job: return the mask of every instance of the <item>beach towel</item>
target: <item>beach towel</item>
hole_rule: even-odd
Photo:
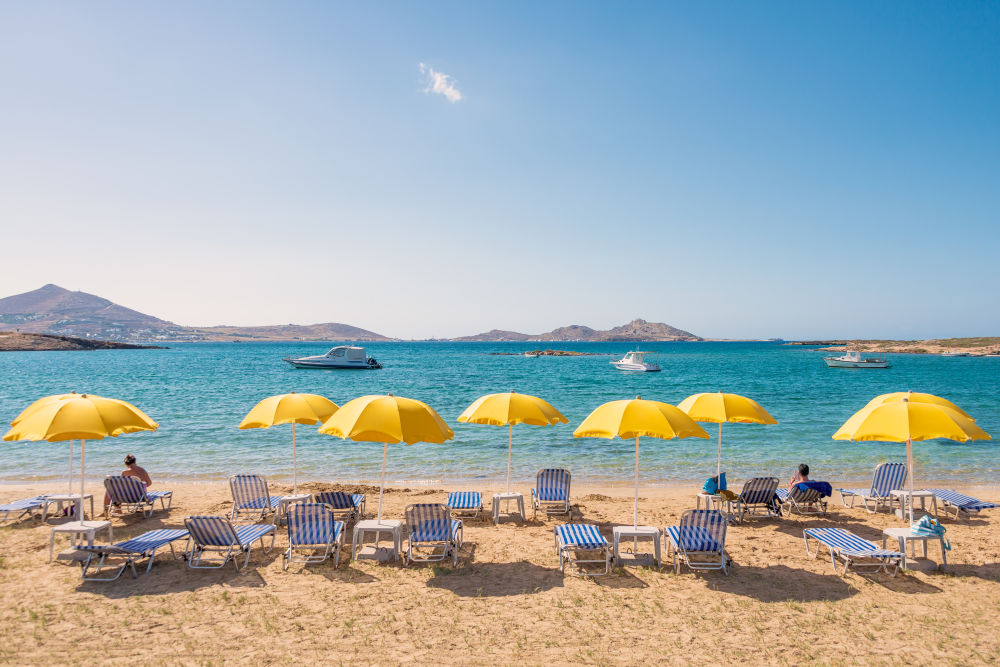
[[[925,515],[911,526],[911,533],[917,536],[940,537],[945,550],[951,550],[950,543],[944,536],[946,531],[945,527],[936,520],[928,515]]]
[[[801,482],[795,485],[800,491],[804,492],[811,489],[818,491],[823,497],[828,497],[832,496],[832,486],[828,482],[820,481],[807,481],[805,482]]]

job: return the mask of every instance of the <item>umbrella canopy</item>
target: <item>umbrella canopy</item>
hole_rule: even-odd
[[[239,424],[238,429],[267,428],[274,425],[292,423],[293,493],[297,495],[297,466],[295,440],[295,424],[313,424],[324,421],[338,410],[338,406],[330,400],[316,394],[299,394],[293,392],[286,394],[271,396],[259,402]]]
[[[366,395],[349,401],[321,425],[318,432],[354,441],[383,442],[383,451],[378,512],[378,522],[381,516],[387,449],[387,445],[403,442],[413,444],[418,442],[441,443],[454,437],[454,433],[435,410],[425,403],[417,400],[389,395]]]
[[[69,393],[53,395],[47,396],[36,400],[26,408],[11,422],[11,426],[15,426],[21,422],[25,417],[40,407],[49,403],[70,398],[74,398],[79,396],[78,392],[73,391]],[[72,493],[73,463],[74,453],[73,440],[69,440],[69,464],[68,477],[69,493]]]
[[[638,395],[635,399],[614,401],[599,406],[587,417],[573,433],[574,437],[594,437],[611,439],[615,437],[636,439],[635,454],[635,480],[634,527],[638,527],[639,453],[639,436],[645,436],[665,439],[695,437],[708,439],[709,435],[690,417],[678,408],[670,404],[641,399]]]
[[[881,395],[872,399],[865,407],[873,407],[877,405],[888,403],[897,403],[905,401],[916,403],[929,403],[939,405],[950,408],[967,418],[972,419],[970,415],[949,400],[943,398],[932,394],[908,391],[904,392],[894,392]]]
[[[701,393],[690,396],[679,403],[678,407],[696,421],[715,423],[719,424],[717,474],[721,476],[722,430],[722,423],[777,424],[776,420],[754,400],[740,395],[720,392],[711,393]]]
[[[912,402],[904,398],[901,402],[890,402],[867,406],[853,415],[832,437],[836,440],[905,442],[907,447],[908,487],[910,494],[910,521],[913,522],[913,503],[912,496],[914,484],[912,445],[914,441],[942,438],[965,442],[972,440],[988,440],[992,437],[980,428],[972,419],[942,404],[935,402]]]
[[[569,422],[566,418],[548,402],[539,397],[511,392],[485,395],[477,399],[461,413],[457,420],[461,423],[487,424],[500,426],[507,425],[509,429],[507,482],[507,491],[510,492],[512,428],[515,424],[525,424],[545,426]]]
[[[3,436],[4,441],[24,440],[58,442],[76,439],[81,439],[81,457],[80,486],[81,500],[78,504],[78,519],[83,520],[82,512],[85,476],[85,440],[112,437],[134,432],[156,430],[159,425],[137,407],[125,401],[97,396],[82,394],[75,397],[36,401],[37,406],[32,410],[23,412],[16,425]]]

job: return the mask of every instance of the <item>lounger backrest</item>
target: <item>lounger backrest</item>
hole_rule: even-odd
[[[44,504],[45,496],[36,496],[36,497],[18,500],[0,505],[0,511],[17,511],[40,507]]]
[[[906,463],[897,462],[899,463],[883,463],[876,467],[871,488],[871,497],[884,498],[888,498],[891,490],[902,489],[907,477]]]
[[[185,519],[185,526],[196,544],[206,546],[225,547],[239,545],[239,539],[231,523],[225,517],[215,516],[193,516]]]
[[[289,542],[294,545],[311,545],[326,544],[335,539],[335,519],[332,511],[326,504],[318,503],[298,503],[293,505],[288,517],[288,530]]]
[[[234,502],[240,507],[248,505],[259,505],[259,501],[263,501],[263,507],[267,507],[270,497],[266,480],[263,476],[253,474],[241,474],[230,477],[231,490]]]
[[[536,491],[538,499],[544,501],[559,501],[568,500],[570,491],[571,478],[571,474],[568,470],[562,469],[543,469],[538,472],[536,480]]]
[[[757,477],[749,480],[745,483],[740,495],[742,501],[748,504],[767,503],[771,501],[777,489],[779,482],[778,478],[774,477]]]
[[[448,495],[447,504],[449,508],[456,509],[477,509],[483,504],[480,492],[453,492]]]
[[[607,541],[599,531],[597,526],[590,524],[563,524],[555,526],[555,529],[560,539],[564,545],[573,546],[585,549],[589,548],[592,549],[600,548],[606,545]]]
[[[720,552],[724,549],[727,526],[727,520],[719,510],[685,510],[680,519],[679,544],[684,551],[715,552]]]
[[[823,496],[818,489],[812,488],[808,488],[803,491],[797,485],[792,487],[789,493],[789,497],[798,503],[813,503],[821,500]]]
[[[135,477],[117,476],[109,476],[105,478],[104,483],[108,495],[113,503],[139,503],[146,500],[146,486],[142,481]]]
[[[348,510],[354,507],[352,495],[342,491],[328,491],[317,493],[315,496],[317,503],[328,505],[337,510]]]
[[[405,515],[409,539],[415,542],[438,542],[448,541],[451,536],[451,517],[449,508],[445,505],[441,504],[424,503],[410,505],[405,508]]]

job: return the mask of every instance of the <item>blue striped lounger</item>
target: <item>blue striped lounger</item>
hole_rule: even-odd
[[[542,469],[536,474],[536,487],[531,490],[531,501],[534,520],[539,510],[544,509],[547,514],[569,514],[571,510],[570,497],[571,473],[564,469]]]
[[[831,560],[836,573],[845,575],[852,565],[858,573],[868,573],[872,574],[882,571],[888,572],[889,565],[895,565],[890,575],[895,576],[898,571],[903,554],[899,552],[881,548],[849,531],[838,528],[810,528],[803,531],[807,551],[809,555],[809,537],[829,548]],[[844,562],[844,569],[842,573],[838,572],[837,561],[838,555]],[[877,561],[874,563],[857,563],[856,560],[861,558]],[[819,556],[818,545],[814,556]],[[860,568],[865,568],[863,572]]]
[[[728,522],[719,510],[685,510],[681,517],[680,525],[667,527],[664,531],[668,557],[672,556],[675,574],[679,574],[681,564],[686,564],[691,570],[722,570],[728,576],[728,557],[725,551],[725,542]]]
[[[481,493],[473,491],[462,491],[449,493],[446,504],[451,511],[453,515],[474,518],[481,516],[484,510]]]
[[[38,496],[14,501],[0,505],[0,521],[15,521],[26,515],[35,515],[41,518],[41,511],[45,502],[45,496]],[[11,514],[17,514],[11,519]]]
[[[571,571],[580,576],[601,576],[609,573],[611,565],[611,546],[595,525],[587,524],[574,524],[559,524],[554,527],[554,540],[556,552],[559,556],[560,570],[565,573],[565,564],[569,563]],[[604,563],[604,572],[587,572],[581,569],[579,565]],[[581,558],[581,553],[600,551],[602,558]]]
[[[861,498],[865,508],[870,513],[876,513],[882,504],[891,509],[893,500],[890,494],[892,490],[902,489],[907,476],[906,463],[882,463],[875,468],[871,488],[845,488],[839,489],[844,507],[853,507],[856,498]],[[846,502],[849,497],[851,501],[850,505]],[[868,503],[872,501],[872,508]]]
[[[160,501],[162,510],[169,510],[172,505],[172,491],[148,491],[145,484],[136,477],[116,476],[105,477],[104,483],[111,505],[108,509],[109,515],[113,508],[118,508],[120,514],[141,512],[147,518],[151,517],[154,510],[156,500]]]
[[[425,562],[445,560],[448,556],[452,556],[453,565],[457,565],[458,551],[462,547],[464,529],[462,521],[451,518],[450,508],[443,504],[424,503],[406,506],[405,513],[408,544],[406,555],[406,562]],[[423,553],[423,549],[429,549],[431,553]],[[437,553],[440,548],[441,553]]]
[[[810,488],[805,491],[800,490],[796,485],[791,490],[785,489],[777,489],[775,493],[784,507],[790,513],[794,512],[800,514],[827,514],[827,502],[823,500],[822,494],[816,488]]]
[[[88,556],[81,562],[82,568],[81,576],[84,581],[113,581],[119,578],[126,568],[130,568],[133,578],[139,577],[134,563],[145,558],[149,560],[144,572],[148,573],[152,566],[156,551],[166,545],[170,545],[171,553],[176,557],[173,546],[174,541],[188,537],[188,531],[183,529],[159,529],[146,532],[138,536],[125,541],[109,545],[79,545],[74,548]],[[95,564],[95,574],[100,575],[108,557],[121,557],[125,560],[120,564],[112,576],[88,576],[88,570]]]
[[[253,524],[234,526],[226,517],[216,516],[193,516],[185,519],[185,527],[189,530],[188,567],[194,569],[213,569],[222,568],[231,558],[237,571],[246,566],[249,561],[251,545],[258,540],[265,554],[273,548],[277,530],[273,524]],[[265,546],[264,537],[271,534],[271,546]],[[206,553],[218,553],[218,558],[205,558]],[[240,565],[238,559],[239,554],[245,554],[244,563]]]
[[[239,474],[231,477],[230,482],[233,504],[230,517],[233,522],[238,521],[240,513],[249,514],[253,520],[263,520],[270,514],[275,513],[281,502],[281,496],[270,496],[266,479],[260,475],[250,474]]]
[[[959,493],[953,490],[945,489],[925,489],[934,494],[937,500],[941,501],[944,507],[946,515],[949,508],[954,509],[956,521],[962,512],[968,515],[976,513],[984,509],[989,509],[998,507],[995,503],[983,501],[967,495]]]
[[[764,510],[767,516],[774,517],[781,516],[775,509],[774,502],[779,480],[775,477],[757,477],[749,479],[745,482],[736,502],[738,508],[737,521],[742,522],[745,516],[754,515],[757,510]]]
[[[365,494],[352,494],[342,491],[327,491],[315,494],[315,501],[329,506],[333,511],[335,516],[347,523],[363,519],[366,499]]]
[[[291,509],[288,516],[288,532],[289,546],[284,555],[283,567],[286,571],[291,562],[307,564],[324,562],[333,552],[335,558],[334,567],[338,567],[344,543],[345,523],[335,519],[334,511],[325,503],[297,503]],[[296,554],[296,550],[308,552],[300,555]]]

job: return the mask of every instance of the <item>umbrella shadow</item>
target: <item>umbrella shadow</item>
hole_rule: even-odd
[[[741,566],[732,568],[728,577],[719,572],[703,572],[696,575],[705,580],[709,589],[748,597],[763,602],[798,602],[843,600],[860,592],[837,574],[822,575],[805,569],[793,568],[783,565],[771,565],[766,567],[752,566]]]
[[[608,576],[600,576],[588,577],[597,585],[603,588],[614,589],[640,589],[650,587],[647,583],[628,570],[616,565]]]
[[[443,567],[435,568],[434,576],[426,582],[429,587],[447,590],[460,597],[503,597],[536,593],[564,586],[564,574],[556,567],[545,567],[526,561],[508,563],[466,564],[453,570]]]
[[[938,571],[934,572],[935,575],[947,577],[974,577],[989,581],[1000,582],[1000,563],[995,562],[981,565],[973,565],[963,564],[953,565],[949,564],[944,571]]]
[[[331,567],[325,567],[318,573],[330,581],[348,584],[363,584],[374,583],[380,581],[378,577],[349,565],[333,568],[331,563]]]

